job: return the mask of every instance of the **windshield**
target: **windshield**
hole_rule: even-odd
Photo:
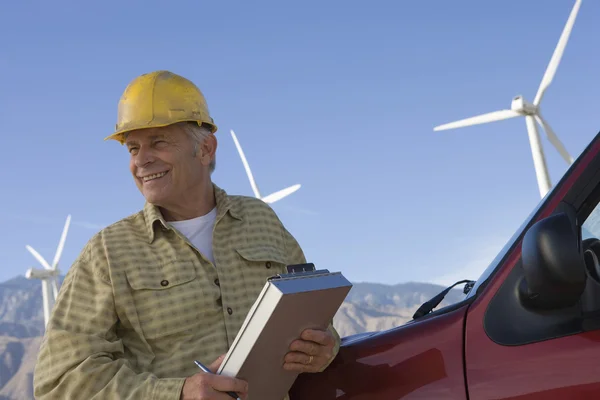
[[[479,288],[493,273],[502,259],[504,258],[516,240],[523,232],[530,221],[540,209],[541,207],[546,201],[549,195],[554,191],[554,186],[540,201],[536,207],[532,211],[513,235],[507,242],[497,255],[479,277],[474,285],[465,298],[473,297]]]

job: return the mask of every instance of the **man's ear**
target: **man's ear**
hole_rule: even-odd
[[[200,147],[200,151],[198,153],[200,157],[201,161],[204,166],[209,166],[212,160],[214,159],[217,147],[217,141],[216,137],[211,133],[204,141]]]

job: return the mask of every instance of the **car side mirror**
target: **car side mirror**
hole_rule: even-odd
[[[578,229],[566,213],[558,213],[536,222],[525,234],[522,244],[522,264],[524,272],[524,277],[519,286],[519,295],[522,302],[526,307],[541,310],[548,310],[559,309],[573,306],[579,301],[586,286],[587,277],[582,249],[582,244]]]

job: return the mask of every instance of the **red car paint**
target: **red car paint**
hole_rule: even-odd
[[[322,373],[300,375],[291,390],[291,400],[352,400],[375,399],[379,400],[406,399],[414,400],[461,399],[477,400],[498,399],[539,400],[600,399],[600,308],[597,315],[581,321],[595,324],[573,334],[557,334],[553,337],[530,342],[519,339],[519,327],[532,323],[530,318],[514,319],[508,313],[500,320],[493,318],[504,305],[502,296],[512,292],[512,278],[519,275],[523,236],[533,223],[551,215],[563,200],[573,202],[568,196],[579,199],[592,188],[600,185],[600,179],[590,172],[600,171],[600,135],[597,135],[556,186],[542,201],[484,274],[487,282],[478,282],[467,300],[390,330],[345,338],[337,359]],[[545,318],[551,318],[552,312],[535,314],[543,324]],[[546,321],[545,328],[551,337],[554,327]],[[498,343],[512,338],[515,344]],[[591,202],[588,196],[582,203]],[[510,327],[504,333],[502,326]]]

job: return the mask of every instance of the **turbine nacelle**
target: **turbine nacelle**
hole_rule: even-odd
[[[513,98],[511,104],[511,110],[516,112],[522,115],[535,115],[537,111],[537,107],[530,103],[525,100],[523,96],[519,95]]]
[[[52,279],[56,277],[61,273],[58,269],[53,270],[33,268],[31,268],[26,271],[25,277],[28,279]]]

